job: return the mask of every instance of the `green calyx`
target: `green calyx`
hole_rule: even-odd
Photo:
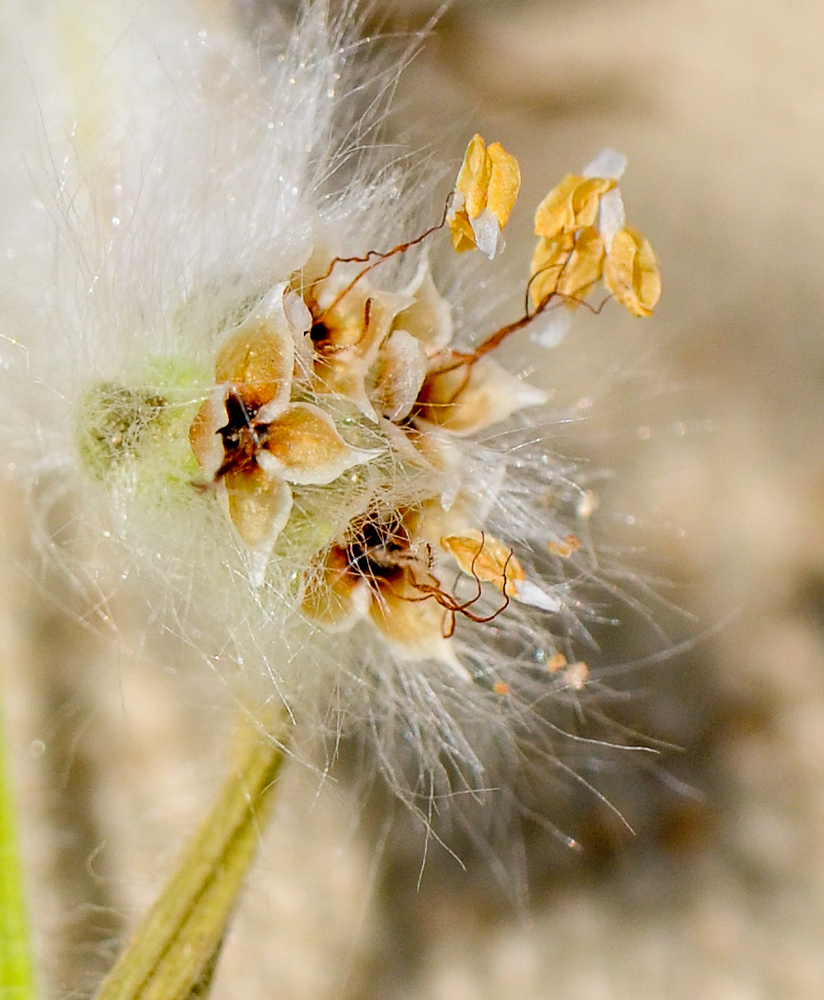
[[[189,444],[189,427],[207,394],[208,375],[174,359],[154,359],[129,383],[105,382],[89,387],[83,395],[76,421],[76,440],[83,465],[94,478],[109,483],[127,477],[134,486],[161,489],[198,480],[199,467]]]

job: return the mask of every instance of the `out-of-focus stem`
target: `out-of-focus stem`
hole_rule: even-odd
[[[5,1000],[34,1000],[36,995],[35,982],[24,895],[22,867],[19,853],[10,770],[4,725],[3,707],[0,698],[0,996]]]
[[[253,861],[262,825],[274,799],[274,786],[283,758],[282,750],[258,728],[250,725],[242,736],[234,767],[207,816],[183,852],[162,893],[144,919],[100,989],[96,1000],[185,1000],[190,996],[204,996],[244,875]]]

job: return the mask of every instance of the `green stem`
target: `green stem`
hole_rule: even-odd
[[[192,995],[203,996],[245,874],[255,856],[262,823],[272,803],[274,783],[283,760],[282,751],[255,726],[244,732],[237,763],[196,834],[185,848],[170,879],[100,989],[96,1000],[185,1000]]]
[[[13,799],[2,708],[0,703],[0,996],[5,1000],[34,1000],[36,995],[35,982],[24,895],[22,868],[14,819]]]

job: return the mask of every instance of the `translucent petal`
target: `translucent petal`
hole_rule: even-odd
[[[227,414],[225,406],[225,388],[219,386],[214,388],[196,415],[189,429],[189,439],[192,450],[198,462],[209,479],[213,479],[224,460],[225,454],[223,440],[217,432],[227,422]]]
[[[296,291],[288,290],[284,297],[284,310],[292,331],[295,348],[295,368],[293,377],[305,382],[311,380],[314,353],[312,347],[310,333],[313,321],[312,315],[303,299]]]
[[[331,631],[342,631],[352,626],[359,616],[358,609],[353,598],[354,591],[363,585],[363,581],[352,572],[345,550],[335,544],[326,556],[322,569],[311,577],[302,601],[302,610],[309,617]]]
[[[227,494],[229,515],[234,526],[245,545],[265,555],[266,560],[276,540],[288,521],[292,505],[291,491],[285,482],[273,478],[260,468],[249,470],[227,472],[223,478]]]
[[[301,296],[289,289],[283,296],[283,307],[285,316],[296,340],[302,340],[304,335],[310,330],[312,323],[312,315]]]
[[[373,623],[393,647],[397,655],[408,659],[429,658],[441,661],[463,676],[469,677],[468,673],[460,664],[455,654],[451,640],[444,636],[447,614],[432,597],[427,597],[405,580],[401,579],[382,589],[372,602],[369,613]]]
[[[407,428],[406,436],[413,449],[413,457],[425,462],[427,468],[436,470],[438,474],[438,506],[441,511],[449,511],[455,502],[461,487],[461,447],[451,434],[441,432],[427,423],[424,433],[415,428]],[[430,536],[436,539],[442,532],[435,531]]]
[[[270,474],[279,474],[292,483],[304,485],[313,484],[329,484],[347,469],[373,458],[376,453],[352,448],[343,440],[330,416],[313,404],[296,403],[291,405],[269,424],[262,449],[258,452],[258,462]]]
[[[420,264],[414,277],[404,292],[413,298],[412,303],[397,314],[393,323],[393,328],[405,330],[432,351],[444,348],[451,342],[453,334],[452,306],[438,291],[432,278],[428,262],[425,258]]]
[[[334,395],[346,399],[355,405],[362,414],[372,421],[378,421],[378,414],[369,398],[366,387],[366,378],[370,365],[363,359],[351,353],[343,352],[341,354],[315,358],[312,387],[316,393],[323,395]]]
[[[424,382],[419,399],[420,405],[417,412],[420,417],[458,435],[472,434],[507,418],[521,408],[544,403],[548,397],[543,391],[525,383],[488,358],[482,358],[472,364],[465,363],[430,374]]]
[[[402,420],[412,411],[425,377],[427,368],[427,358],[421,342],[402,328],[393,332],[385,343],[379,355],[375,375],[374,391],[370,393],[373,403],[385,417],[392,421]]]
[[[254,412],[267,403],[282,405],[289,400],[294,362],[294,342],[292,329],[286,317],[283,305],[284,285],[278,285],[247,319],[232,331],[216,353],[215,378],[218,383],[230,383],[237,391],[247,409]]]

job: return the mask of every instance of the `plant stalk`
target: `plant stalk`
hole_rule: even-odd
[[[179,858],[176,868],[97,994],[97,1000],[185,1000],[206,995],[224,935],[245,875],[254,858],[262,826],[274,800],[274,789],[284,752],[257,727],[247,724],[241,736],[236,762],[211,809]]]
[[[5,1000],[33,1000],[36,996],[35,979],[26,910],[23,874],[15,817],[9,756],[5,730],[3,708],[0,703],[0,996]]]

